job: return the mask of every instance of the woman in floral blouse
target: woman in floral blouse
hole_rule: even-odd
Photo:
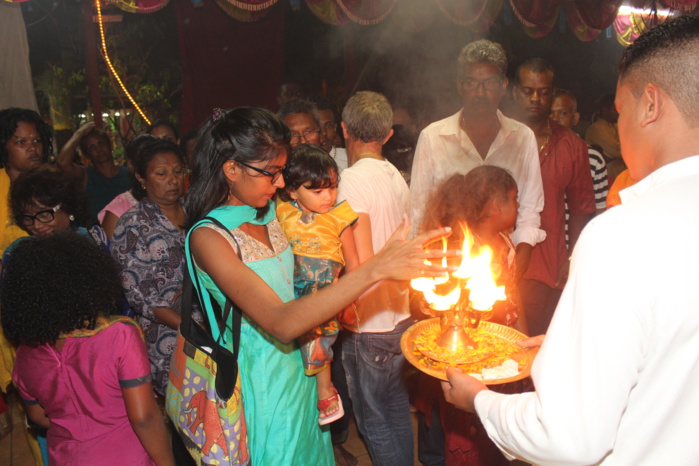
[[[145,333],[155,390],[161,395],[165,394],[168,381],[169,362],[176,343],[177,329],[180,323],[181,299],[184,264],[184,232],[185,214],[181,202],[185,172],[185,164],[178,146],[171,142],[163,140],[155,140],[140,147],[134,162],[135,180],[132,192],[139,202],[124,214],[117,223],[111,246],[112,257],[122,266],[121,278],[127,299]]]

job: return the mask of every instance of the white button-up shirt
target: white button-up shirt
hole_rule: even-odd
[[[418,141],[414,158],[411,177],[411,215],[412,233],[418,231],[422,222],[426,203],[430,195],[441,183],[454,174],[465,174],[477,166],[488,164],[507,169],[517,182],[519,193],[518,199],[520,204],[513,240],[516,244],[523,242],[533,245],[546,239],[545,232],[540,229],[540,214],[544,205],[544,200],[539,158],[534,134],[527,126],[504,116],[499,110],[497,114],[501,127],[484,160],[467,135],[460,127],[461,112],[432,124],[423,130]]]
[[[699,220],[699,155],[662,167],[622,193],[623,204],[597,217],[585,228],[574,250],[570,276],[532,371],[536,392],[508,396],[486,391],[477,394],[475,408],[490,436],[503,451],[535,464],[676,465],[699,465],[699,394],[699,250],[697,243]]]

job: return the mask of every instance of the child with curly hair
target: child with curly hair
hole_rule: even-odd
[[[357,215],[345,201],[336,205],[339,171],[336,162],[318,146],[304,144],[295,147],[283,173],[286,186],[278,192],[282,200],[277,207],[277,215],[294,253],[294,290],[296,298],[310,294],[336,280],[343,268],[348,272],[357,267],[359,263],[351,227],[357,220]],[[339,330],[338,320],[334,318],[299,337],[305,375],[315,376],[318,396],[319,424],[323,426],[344,416],[342,401],[332,383],[330,365],[333,359],[332,344],[336,341]]]
[[[492,322],[512,327],[526,335],[528,331],[516,286],[515,247],[508,234],[514,230],[519,204],[517,200],[518,191],[516,182],[507,170],[496,166],[484,165],[472,169],[467,175],[455,174],[443,182],[431,196],[426,205],[423,229],[439,225],[452,227],[452,234],[449,240],[451,246],[459,247],[464,239],[464,231],[461,225],[466,225],[474,238],[473,250],[477,251],[482,246],[489,246],[493,252],[491,269],[496,277],[496,284],[505,286],[507,299],[494,303]],[[433,435],[443,429],[443,447],[444,465],[504,465],[509,463],[489,438],[480,422],[463,411],[455,409],[444,401],[441,389],[434,379],[420,379],[415,405],[419,412],[420,434],[419,443],[427,442],[425,435],[433,439],[441,438],[439,434]],[[529,387],[528,380],[501,385],[491,386],[494,390],[507,393],[518,393]],[[430,426],[424,425],[426,419],[430,420]]]
[[[423,230],[438,225],[452,227],[452,234],[448,241],[458,248],[464,238],[464,232],[460,225],[466,225],[474,237],[474,251],[483,246],[489,246],[493,252],[493,261],[491,268],[499,276],[496,280],[498,284],[506,286],[507,300],[495,302],[492,322],[513,327],[526,334],[526,322],[521,316],[521,310],[515,284],[515,247],[508,234],[514,230],[519,204],[517,200],[518,191],[516,182],[507,170],[496,166],[484,165],[473,169],[467,175],[455,174],[442,183],[428,200],[423,223]]]
[[[0,298],[2,326],[5,333],[18,346],[13,377],[30,419],[38,425],[48,429],[47,439],[50,464],[93,464],[174,465],[169,437],[150,382],[150,366],[141,330],[133,320],[117,315],[120,309],[121,283],[116,265],[105,251],[89,239],[73,233],[56,233],[50,236],[29,238],[18,245],[5,269]]]

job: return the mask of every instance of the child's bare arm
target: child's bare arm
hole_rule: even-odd
[[[44,409],[38,404],[25,404],[25,410],[30,420],[34,423],[43,428],[48,429],[50,426],[50,420],[46,415]]]
[[[368,213],[358,213],[358,219],[352,227],[356,248],[360,264],[365,262],[374,256],[375,252],[373,249],[373,244],[371,230],[371,221]]]
[[[158,466],[171,466],[175,464],[172,449],[170,437],[168,433],[160,410],[154,398],[152,384],[147,383],[133,388],[122,388],[128,418],[133,429],[140,441],[151,458]]]
[[[345,262],[345,274],[355,269],[360,265],[359,258],[353,232],[352,227],[348,227],[341,233],[340,238],[342,245],[342,250]]]

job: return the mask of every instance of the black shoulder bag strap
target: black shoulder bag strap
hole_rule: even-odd
[[[204,328],[192,319],[193,293],[194,286],[189,271],[185,270],[183,283],[182,300],[181,325],[180,332],[185,340],[185,353],[192,357],[196,348],[208,353],[217,364],[216,389],[218,396],[226,401],[232,396],[237,378],[238,370],[237,358],[239,353],[242,312],[227,298],[222,316],[220,307],[212,295],[209,296],[218,322],[210,322],[209,325],[218,325],[220,336],[224,333],[230,313],[233,311],[231,332],[233,347],[232,353],[218,341],[214,340],[210,331]],[[236,239],[222,223],[211,217],[204,218],[229,234],[238,247],[238,255],[242,262],[242,255],[240,246]],[[196,268],[190,250],[190,263],[192,264],[198,293],[209,292],[200,285]],[[200,307],[204,309],[200,301]]]

